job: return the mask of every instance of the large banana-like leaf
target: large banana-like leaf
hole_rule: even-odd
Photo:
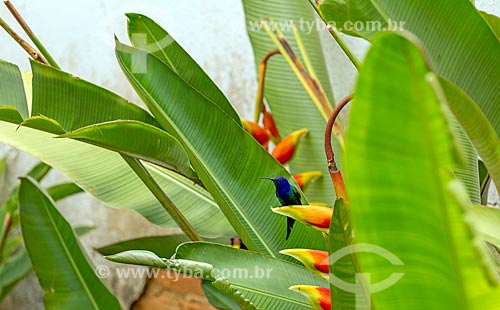
[[[272,213],[269,206],[277,203],[272,185],[261,180],[260,177],[282,175],[291,178],[288,172],[228,115],[218,105],[213,103],[186,82],[155,56],[139,49],[127,46],[117,42],[116,52],[120,65],[131,83],[163,128],[179,140],[188,153],[193,167],[245,244],[251,249],[274,256],[285,247],[285,218]],[[296,224],[288,243],[297,247],[312,246],[320,248],[326,247],[320,234],[303,225]],[[144,59],[147,65],[145,73],[136,71],[135,59]]]
[[[62,172],[88,192],[109,206],[135,210],[153,223],[164,226],[175,225],[165,211],[141,181],[117,153],[84,143],[67,139],[54,139],[55,135],[41,130],[47,130],[46,122],[40,122],[37,130],[3,121],[0,121],[0,141],[9,144],[38,158]],[[192,182],[173,173],[151,165],[147,165],[149,171],[198,232],[204,236],[213,237],[235,234],[225,218],[207,192]],[[93,103],[81,98],[96,98],[100,92],[105,98],[97,101],[118,100],[120,105],[133,120],[141,119],[156,123],[143,109],[132,108],[122,99],[116,99],[115,95],[96,87],[92,88],[90,84],[71,77],[57,70],[35,63],[33,68],[38,68],[36,75],[43,75],[47,70],[49,77],[62,76],[62,81],[55,79],[52,86],[47,85],[49,78],[35,77],[34,81],[38,81],[58,93],[57,84],[68,94],[68,101],[75,100],[69,97],[82,95],[79,101],[82,105],[74,109],[84,109],[88,103],[90,109]],[[39,106],[51,105],[64,106],[66,101],[57,94],[51,95],[40,90],[49,101],[40,102]],[[10,71],[0,70],[0,84],[11,78]],[[20,75],[16,75],[16,83],[18,88],[24,85]],[[59,117],[58,110],[47,107],[47,111]],[[94,115],[84,114],[90,118],[79,122],[86,123],[91,122]],[[25,106],[27,101],[18,94],[17,98],[24,99]],[[81,94],[76,90],[83,88]],[[67,127],[74,126],[68,122]]]
[[[97,123],[116,120],[135,120],[157,126],[157,123],[151,115],[139,107],[127,101],[113,93],[95,85],[54,68],[32,61],[31,64],[33,74],[32,87],[33,102],[32,103],[32,117],[40,114],[55,120],[67,131],[73,130]]]
[[[500,185],[500,142],[497,134],[485,115],[475,103],[471,99],[471,98],[455,85],[440,77],[440,83],[443,91],[449,103],[450,108],[471,140],[484,163],[491,177],[498,189]]]
[[[323,146],[323,139],[326,124],[310,98],[284,59],[279,55],[274,57],[269,61],[265,83],[265,97],[269,105],[281,134],[285,136],[300,128],[307,128],[310,132],[303,140],[290,166],[292,173],[295,174],[307,171],[322,171],[323,175],[327,177],[328,173]],[[276,0],[272,1],[250,0],[242,0],[245,12],[247,29],[253,48],[257,66],[264,55],[277,48],[260,25],[259,20],[271,17],[280,25],[291,46],[297,54],[299,50],[293,38],[291,27],[292,21],[297,25],[305,47],[318,78],[332,104],[334,102],[323,53],[318,33],[315,27],[316,19],[308,1],[298,0]],[[307,197],[312,201],[319,201],[333,204],[335,193],[332,184],[328,178],[321,178],[308,188]],[[336,160],[341,164],[341,153],[335,139],[332,140],[337,155]],[[307,24],[314,28],[309,30]]]
[[[326,287],[328,282],[311,273],[301,266],[255,253],[209,243],[186,243],[177,248],[176,259],[185,259],[207,263],[214,267],[213,274],[218,282],[223,282],[225,278],[231,287],[240,293],[258,308],[263,309],[310,309],[310,304],[302,295],[287,289],[291,286],[301,284],[314,285]]]
[[[327,281],[311,273],[303,267],[295,264],[253,252],[241,250],[226,246],[203,242],[196,243],[184,243],[177,249],[175,257],[171,259],[161,258],[153,252],[141,250],[134,250],[122,252],[106,257],[108,260],[120,263],[139,265],[165,269],[183,273],[192,277],[202,278],[221,293],[231,298],[243,309],[311,309],[309,302],[300,294],[290,291],[289,287],[298,283],[326,287]]]
[[[179,44],[175,40],[172,36],[152,20],[146,16],[139,14],[127,13],[128,25],[128,33],[131,43],[135,47],[140,48],[153,54],[176,73],[185,81],[211,101],[219,106],[236,122],[240,123],[239,116],[221,91],[217,86],[203,70]]]
[[[82,128],[63,135],[60,137],[70,138],[99,146],[135,157],[143,160],[148,161],[169,169],[177,171],[190,178],[196,178],[195,172],[191,169],[189,159],[185,151],[176,139],[164,131],[156,127],[136,121],[113,121],[111,122],[101,123]]]
[[[383,250],[373,250],[374,254],[358,255],[364,273],[370,273],[371,283],[383,281],[396,272],[404,273],[403,278],[391,282],[388,288],[372,295],[372,302],[377,309],[470,309],[469,299],[480,293],[488,291],[489,285],[476,249],[470,227],[466,226],[463,218],[465,194],[461,186],[449,172],[458,158],[453,138],[435,89],[438,85],[436,77],[429,70],[422,53],[411,41],[399,35],[391,33],[376,38],[365,59],[356,88],[356,99],[352,105],[349,126],[346,134],[345,175],[356,232],[356,242],[381,246]],[[394,263],[403,265],[399,268],[394,267]]]
[[[500,41],[494,32],[469,0],[449,0],[435,1],[431,0],[413,1],[369,0],[350,0],[346,1],[334,0],[325,0],[319,7],[323,14],[329,14],[331,20],[336,20],[336,15],[330,13],[330,6],[334,6],[340,3],[347,3],[346,8],[361,6],[367,11],[377,10],[382,22],[390,20],[394,22],[402,22],[404,29],[411,32],[418,37],[427,52],[434,71],[455,84],[471,97],[487,116],[498,134],[500,134],[500,109],[498,103],[500,99],[500,93],[497,89],[500,82]],[[352,22],[358,16],[350,16]]]
[[[21,182],[19,193],[20,213],[21,225],[25,244],[38,279],[45,292],[44,302],[47,309],[83,309],[120,309],[120,303],[103,284],[86,258],[69,223],[59,213],[50,197],[39,188],[34,180],[29,178],[23,178]]]

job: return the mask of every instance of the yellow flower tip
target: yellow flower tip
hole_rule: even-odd
[[[333,213],[333,209],[328,207],[323,206],[305,205],[297,205],[293,206],[288,206],[272,208],[273,212],[290,217],[302,223],[310,226],[315,229],[323,232],[328,233],[332,215]]]
[[[325,251],[316,250],[308,249],[283,249],[279,253],[290,256],[296,259],[302,263],[308,270],[317,275],[325,279],[329,279],[329,253]]]
[[[295,180],[299,186],[303,191],[311,184],[315,181],[323,176],[322,172],[318,171],[311,171],[309,172],[304,172],[293,176]]]
[[[291,290],[302,294],[309,299],[310,302],[314,309],[331,310],[331,305],[330,290],[326,288],[322,288],[317,286],[307,285],[295,285],[288,288]]]

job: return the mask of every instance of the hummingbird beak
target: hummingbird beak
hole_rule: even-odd
[[[273,178],[267,177],[260,177],[260,179],[270,180],[274,182]]]

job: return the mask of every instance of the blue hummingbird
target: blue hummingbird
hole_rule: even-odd
[[[276,189],[276,195],[282,206],[297,205],[301,205],[301,196],[299,190],[295,186],[291,185],[285,177],[281,176],[278,176],[274,178],[262,177],[262,179],[267,179],[273,181]],[[288,239],[294,224],[295,220],[289,217],[287,219],[287,226],[286,239]]]

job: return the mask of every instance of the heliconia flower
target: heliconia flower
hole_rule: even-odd
[[[292,133],[286,137],[279,143],[276,146],[271,155],[282,164],[285,165],[292,159],[295,152],[301,139],[304,135],[308,133],[308,129],[301,129]]]
[[[310,172],[304,172],[293,176],[295,180],[303,192],[304,191],[305,191],[311,183],[323,176],[322,172],[318,171],[312,171]]]
[[[291,205],[293,206],[288,206],[272,208],[273,212],[287,216],[292,218],[302,223],[310,226],[315,229],[323,232],[328,233],[332,215],[333,213],[333,209],[328,207],[323,206],[305,205]]]
[[[242,119],[242,124],[244,129],[252,135],[261,145],[265,146],[268,142],[270,138],[268,131],[257,124],[253,122],[246,120]]]
[[[271,136],[272,140],[276,143],[280,141],[281,139],[278,129],[276,125],[273,117],[271,113],[264,109],[263,114],[263,122],[264,128],[268,130]]]
[[[297,285],[289,287],[290,290],[301,293],[308,298],[311,304],[313,309],[331,310],[331,304],[330,289],[320,287],[316,286],[306,285]]]
[[[325,279],[329,279],[329,253],[325,251],[306,249],[286,249],[279,252],[279,253],[290,256],[300,261],[308,270],[317,275]]]

